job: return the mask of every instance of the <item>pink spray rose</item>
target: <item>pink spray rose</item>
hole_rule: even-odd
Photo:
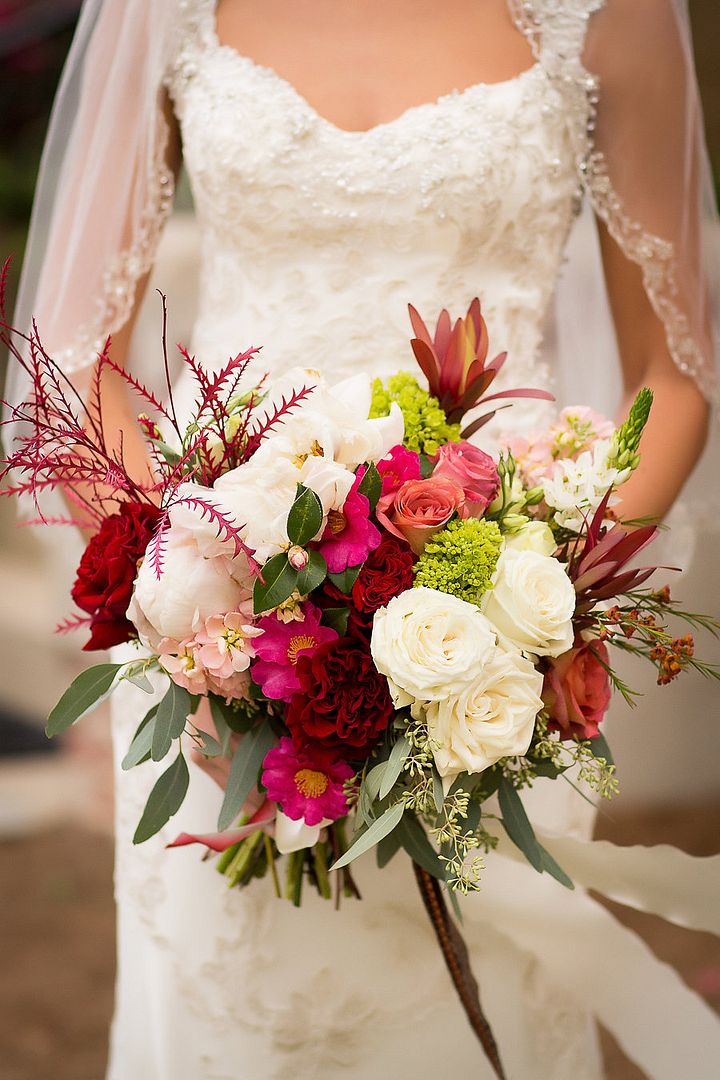
[[[449,442],[439,448],[435,461],[433,479],[441,476],[452,480],[463,489],[468,512],[473,516],[481,516],[497,494],[499,486],[499,479],[495,463],[491,456],[467,441]]]
[[[416,554],[420,554],[430,536],[441,528],[456,514],[463,518],[468,516],[463,489],[455,482],[445,477],[434,475],[425,479],[407,480],[393,496],[391,504],[381,510],[379,502],[376,512],[379,521],[394,535],[407,541]]]
[[[577,638],[575,646],[554,660],[545,677],[542,697],[550,715],[550,728],[561,732],[562,737],[577,737],[587,740],[598,735],[600,724],[608,707],[611,697],[610,681],[605,666],[610,662],[605,644],[598,641],[584,642]]]

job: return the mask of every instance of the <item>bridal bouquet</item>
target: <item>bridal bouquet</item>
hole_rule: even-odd
[[[411,306],[412,350],[420,370],[374,380],[363,373],[333,386],[317,370],[295,369],[273,381],[249,378],[253,349],[210,373],[185,351],[198,393],[191,419],[179,422],[168,377],[168,400],[162,402],[116,364],[108,347],[99,355],[90,392],[82,401],[33,333],[23,353],[4,336],[32,378],[32,395],[9,415],[21,432],[6,464],[7,492],[38,497],[48,488],[61,488],[78,513],[69,521],[95,530],[81,560],[71,595],[80,610],[59,629],[87,629],[86,651],[134,641],[138,654],[125,663],[103,663],[81,673],[49,716],[48,735],[61,733],[125,680],[162,697],[151,704],[126,752],[124,770],[171,758],[152,790],[133,839],[139,844],[157,833],[180,808],[190,782],[187,751],[233,759],[215,834],[177,836],[174,845],[198,843],[219,854],[218,867],[235,886],[269,873],[277,891],[299,905],[304,881],[329,898],[333,892],[359,895],[349,867],[372,847],[382,868],[402,849],[410,856],[444,950],[463,953],[449,929],[441,884],[450,896],[478,888],[485,853],[496,846],[501,828],[535,868],[572,888],[570,879],[535,837],[520,794],[538,778],[572,776],[606,798],[616,791],[614,764],[600,727],[614,686],[630,700],[631,692],[614,672],[610,649],[635,652],[653,663],[663,684],[687,668],[717,674],[693,655],[692,636],[676,636],[666,627],[670,615],[713,628],[712,620],[679,611],[666,588],[642,588],[654,569],[635,565],[635,557],[655,536],[656,526],[616,521],[617,492],[636,467],[652,395],[643,390],[619,428],[584,407],[564,409],[545,431],[505,440],[498,453],[483,449],[482,428],[508,398],[550,396],[532,389],[490,391],[506,355],[488,361],[488,334],[477,299],[454,325],[444,310],[432,335]],[[121,448],[112,450],[104,424],[101,385],[104,370],[116,370],[143,401],[142,425],[157,479],[143,486],[129,475]]]

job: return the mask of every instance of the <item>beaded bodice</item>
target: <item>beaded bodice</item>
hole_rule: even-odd
[[[578,193],[577,173],[559,88],[540,63],[503,83],[475,85],[406,110],[398,118],[365,131],[343,130],[321,116],[284,78],[217,41],[213,0],[189,4],[168,83],[179,121],[202,237],[201,294],[193,348],[205,364],[214,365],[236,349],[263,344],[262,365],[274,372],[306,361],[340,377],[361,367],[379,373],[412,365],[406,304],[411,301],[429,321],[445,306],[461,315],[472,297],[479,294],[490,329],[491,348],[510,350],[512,381],[518,386],[550,380],[536,359],[543,318],[552,293]]]

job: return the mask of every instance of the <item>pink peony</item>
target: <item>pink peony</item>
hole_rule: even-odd
[[[610,681],[605,667],[609,662],[608,651],[602,642],[594,641],[587,643],[578,638],[574,647],[555,659],[546,673],[542,695],[550,716],[550,728],[561,732],[563,738],[577,737],[583,739],[594,738],[599,732],[599,725],[603,718],[611,699]]]
[[[379,502],[376,513],[379,520],[391,534],[407,541],[416,554],[420,554],[430,536],[441,528],[456,514],[462,517],[468,517],[463,490],[457,483],[445,477],[433,476],[426,479],[410,480],[405,482],[392,497],[392,502],[381,509]]]
[[[352,778],[354,771],[348,764],[340,759],[337,752],[324,747],[306,744],[297,748],[290,737],[282,737],[278,745],[266,753],[263,765],[262,781],[270,800],[278,803],[285,815],[293,820],[303,819],[308,826],[316,826],[325,820],[333,821],[347,814],[348,806],[343,787],[344,783]]]
[[[499,479],[497,469],[492,457],[467,441],[449,442],[440,447],[436,456],[432,477],[443,476],[457,483],[464,491],[467,509],[472,516],[481,516],[497,494],[499,487]]]
[[[327,524],[321,540],[318,545],[318,549],[323,556],[331,573],[341,573],[349,567],[361,565],[368,558],[368,554],[380,545],[381,535],[370,519],[370,507],[368,498],[357,491],[362,475],[356,478],[341,510],[329,510],[327,517]]]
[[[338,636],[336,631],[320,623],[321,611],[312,604],[306,602],[301,605],[302,619],[285,622],[279,619],[275,613],[262,617],[257,625],[263,634],[253,643],[257,658],[251,669],[252,678],[261,688],[265,697],[277,700],[288,700],[299,688],[295,667],[299,656],[310,653],[322,643],[335,640]]]

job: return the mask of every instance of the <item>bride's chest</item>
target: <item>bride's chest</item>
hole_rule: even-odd
[[[183,52],[168,82],[181,127],[184,157],[201,223],[222,234],[239,227],[322,237],[339,225],[381,233],[396,226],[417,230],[456,223],[480,242],[500,236],[510,228],[520,243],[523,230],[563,229],[577,190],[576,171],[560,94],[539,65],[502,84],[479,84],[407,110],[394,120],[362,132],[342,130],[322,117],[281,77],[224,46]]]

